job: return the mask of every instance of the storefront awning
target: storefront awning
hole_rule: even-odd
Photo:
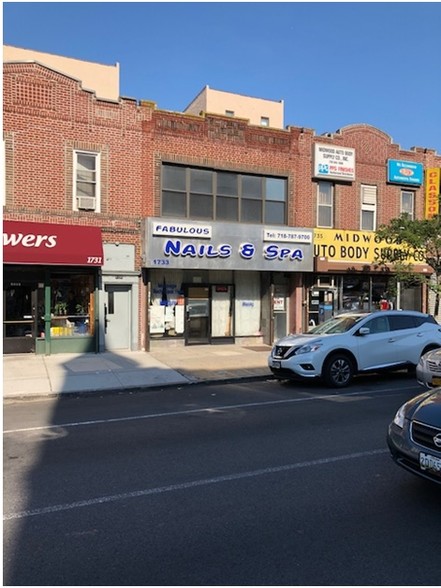
[[[3,220],[3,261],[7,264],[59,265],[78,266],[103,266],[103,251],[101,229],[96,227],[90,227],[54,224],[11,221]]]

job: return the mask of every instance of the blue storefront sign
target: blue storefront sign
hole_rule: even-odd
[[[388,182],[401,184],[418,186],[423,183],[424,170],[423,165],[419,163],[396,160],[388,160]]]

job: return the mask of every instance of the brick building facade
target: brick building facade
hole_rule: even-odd
[[[418,164],[418,170],[441,167],[441,157],[430,149],[401,150],[384,131],[365,125],[351,125],[332,135],[317,136],[312,129],[289,126],[286,130],[253,126],[247,120],[214,114],[193,115],[161,111],[154,103],[121,98],[117,101],[100,99],[77,80],[40,63],[4,63],[4,144],[5,148],[4,247],[4,352],[100,351],[106,349],[148,349],[153,345],[235,342],[243,344],[270,342],[289,330],[298,332],[332,313],[354,305],[373,307],[388,289],[384,269],[373,260],[370,246],[358,244],[377,227],[410,206],[416,218],[424,216],[424,184],[390,182],[388,161]],[[427,300],[416,292],[404,294],[395,304],[427,309]],[[339,162],[340,152],[345,165],[326,177],[323,161]],[[68,311],[68,298],[77,299]]]

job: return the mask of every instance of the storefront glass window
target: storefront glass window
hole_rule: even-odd
[[[235,314],[236,320],[235,335],[240,336],[255,336],[260,334],[261,301],[260,292],[260,274],[256,272],[247,271],[249,272],[236,272]]]
[[[241,336],[255,336],[260,334],[261,309],[260,286],[260,272],[235,272],[234,282],[232,272],[216,272],[212,280],[206,272],[203,283],[185,283],[185,276],[189,281],[193,278],[183,270],[175,270],[164,272],[152,270],[150,276],[149,326],[151,339],[157,339],[191,336],[198,330],[199,336],[204,320],[210,327],[210,338]]]
[[[367,311],[394,308],[394,298],[388,288],[389,277],[383,276],[366,276],[362,277],[354,276],[343,276],[343,310],[350,311],[356,311],[360,310]]]
[[[93,335],[95,310],[94,307],[94,282],[93,275],[85,274],[70,275],[60,274],[52,274],[51,279],[51,337],[64,336],[76,336]]]
[[[184,293],[182,289],[183,273],[181,270],[171,272],[167,272],[167,278],[163,272],[157,271],[152,271],[151,278],[151,298],[149,307],[150,329],[150,334],[153,338],[166,337],[181,337],[184,335],[185,323],[185,318]]]

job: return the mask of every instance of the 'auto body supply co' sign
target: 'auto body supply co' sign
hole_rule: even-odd
[[[208,222],[198,222],[166,219],[162,218],[147,218],[144,224],[143,265],[148,268],[180,269],[252,270],[261,271],[313,271],[313,229],[303,229],[282,226],[242,225],[238,223]]]
[[[314,144],[314,170],[313,175],[317,178],[344,180],[351,181],[355,180],[355,150],[351,148],[339,147],[328,144]]]
[[[314,229],[314,252],[317,257],[344,264],[362,264],[367,265],[372,264],[401,262],[407,264],[425,264],[425,252],[407,248],[402,244],[398,244],[391,240],[381,240],[373,232],[327,229]]]

